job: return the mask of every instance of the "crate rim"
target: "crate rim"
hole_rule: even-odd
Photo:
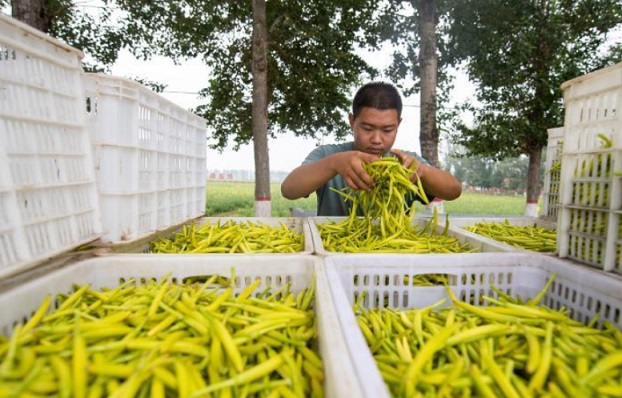
[[[206,119],[194,113],[189,111],[178,104],[162,96],[156,92],[136,81],[125,77],[112,75],[103,73],[95,73],[85,72],[83,76],[86,80],[92,79],[96,84],[100,79],[112,83],[121,82],[128,85],[137,90],[147,93],[150,95],[157,95],[159,100],[167,105],[186,112],[197,122],[200,122],[206,125],[207,123]]]
[[[84,52],[76,48],[71,46],[64,42],[51,36],[45,34],[39,30],[30,26],[29,25],[14,18],[6,15],[0,14],[0,21],[5,22],[8,24],[12,25],[16,28],[25,31],[24,33],[34,36],[40,39],[59,47],[68,52],[74,53],[81,61],[85,56]]]
[[[608,66],[574,78],[568,80],[561,84],[560,88],[564,91],[575,84],[579,84],[592,79],[600,77],[602,75],[618,69],[622,70],[622,62],[616,64]]]

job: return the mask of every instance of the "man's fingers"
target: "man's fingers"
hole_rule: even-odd
[[[395,154],[398,158],[400,162],[403,166],[416,172],[418,169],[419,163],[417,159],[407,154],[403,151],[398,149],[391,149],[391,153]],[[417,177],[415,175],[414,180],[416,181]],[[411,175],[411,180],[413,178]]]
[[[340,173],[344,179],[347,186],[355,190],[370,190],[374,185],[374,181],[365,170],[364,164],[373,162],[380,159],[380,156],[361,152],[353,151],[348,158],[347,163],[343,163],[343,173]]]
[[[402,164],[407,156],[402,150],[397,149],[391,149],[390,152],[397,156],[397,157]]]
[[[370,190],[370,185],[366,184],[364,180],[357,175],[356,174],[352,174],[344,179],[347,185],[351,188],[355,190]]]
[[[372,178],[368,175],[364,168],[362,163],[358,162],[351,165],[351,167],[344,177],[346,184],[351,188],[357,190],[369,190],[373,186],[374,182]]]
[[[370,154],[362,152],[360,154],[360,160],[366,163],[371,163],[375,161],[380,160],[382,157],[378,155]]]
[[[414,171],[415,172],[417,171],[419,163],[417,160],[417,159],[411,157],[407,157],[403,164],[404,166],[405,167]]]
[[[360,168],[355,170],[355,174],[353,179],[360,189],[366,190],[370,190],[373,186],[375,182],[367,173],[362,166]]]

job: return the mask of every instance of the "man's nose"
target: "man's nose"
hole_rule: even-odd
[[[372,142],[377,143],[381,142],[381,132],[377,130],[374,130],[372,133],[371,140]]]

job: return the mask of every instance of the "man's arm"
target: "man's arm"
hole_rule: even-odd
[[[409,177],[413,183],[417,183],[417,178],[419,178],[426,192],[431,195],[444,200],[453,200],[459,197],[462,191],[462,186],[459,180],[454,176],[448,172],[420,162],[415,158],[400,150],[392,149],[391,151],[397,156],[405,167],[410,168],[414,163],[414,167],[415,172]]]
[[[346,184],[351,188],[357,190],[369,190],[373,186],[374,182],[366,172],[363,167],[363,163],[368,163],[379,159],[378,156],[356,151],[347,151],[330,155],[311,163],[301,165],[289,173],[281,185],[281,193],[283,197],[292,200],[308,196],[338,174],[342,176]]]
[[[452,200],[456,199],[461,195],[462,187],[460,181],[447,171],[441,170],[430,165],[420,164],[417,170],[417,174],[421,180],[426,192],[438,198],[445,200]]]

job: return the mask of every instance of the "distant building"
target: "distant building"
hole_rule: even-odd
[[[255,174],[253,170],[227,169],[220,170],[212,169],[208,169],[207,173],[208,177],[208,181],[255,181]],[[282,182],[289,172],[281,171],[275,171],[270,173],[270,180],[273,182]]]

